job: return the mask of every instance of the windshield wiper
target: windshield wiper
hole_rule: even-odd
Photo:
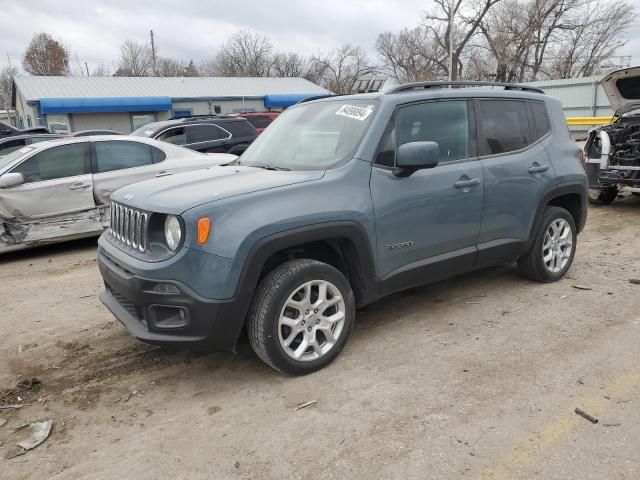
[[[267,165],[245,165],[248,166],[252,166],[257,168],[261,168],[266,170],[277,171],[291,171],[291,169],[289,168],[283,167],[279,167]]]

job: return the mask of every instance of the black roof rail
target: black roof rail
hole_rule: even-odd
[[[321,94],[315,96],[309,97],[301,100],[296,103],[296,105],[324,98],[333,97],[344,96],[345,94],[336,95],[332,94]]]
[[[429,81],[425,82],[420,82],[404,84],[396,87],[386,92],[387,94],[391,94],[423,89],[440,88],[452,87],[453,88],[486,86],[497,87],[501,87],[505,90],[517,90],[525,92],[531,92],[544,94],[543,90],[539,88],[520,84],[499,82],[479,81]]]
[[[178,120],[185,121],[201,119],[215,119],[234,118],[229,115],[225,115],[221,114],[220,115],[214,114],[203,114],[199,115],[193,115],[182,117],[177,117],[173,116],[168,120]]]

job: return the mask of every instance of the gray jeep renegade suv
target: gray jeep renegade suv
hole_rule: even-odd
[[[587,180],[576,144],[571,140],[559,102],[532,88],[514,85],[435,82],[404,85],[386,93],[331,97],[303,102],[285,111],[233,165],[216,167],[139,183],[119,190],[112,195],[111,226],[99,240],[99,266],[106,287],[100,299],[136,338],[146,342],[233,351],[243,328],[258,356],[271,367],[292,374],[306,374],[329,364],[343,348],[354,325],[356,309],[394,292],[477,269],[516,260],[523,276],[543,283],[558,280],[568,271],[576,251],[576,238],[586,222]]]

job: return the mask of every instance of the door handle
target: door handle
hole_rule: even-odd
[[[161,177],[168,176],[173,174],[173,172],[167,171],[160,171],[159,173],[154,176],[157,177]]]
[[[478,178],[474,178],[470,179],[464,177],[454,183],[454,187],[459,188],[466,188],[476,186],[480,184],[480,179]]]
[[[533,174],[534,173],[541,173],[546,171],[550,168],[548,164],[541,165],[536,162],[534,162],[530,168],[529,166],[528,172]]]
[[[87,184],[77,183],[72,185],[68,188],[71,190],[82,190],[90,187],[92,185]]]

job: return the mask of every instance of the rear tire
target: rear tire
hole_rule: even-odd
[[[535,236],[529,250],[518,261],[518,266],[522,275],[531,280],[544,283],[557,281],[564,276],[571,266],[575,254],[577,243],[577,231],[574,220],[570,213],[563,208],[554,206],[547,206],[544,211],[535,231]]]
[[[613,186],[614,187],[605,187],[601,189],[589,189],[589,193],[588,197],[591,204],[598,205],[606,205],[611,203],[617,198],[619,191],[617,187]]]
[[[293,375],[303,375],[319,370],[333,361],[343,348],[353,327],[355,315],[355,300],[350,284],[341,272],[327,264],[309,259],[296,259],[284,263],[273,270],[260,282],[247,321],[247,329],[251,346],[260,359],[276,370]]]

